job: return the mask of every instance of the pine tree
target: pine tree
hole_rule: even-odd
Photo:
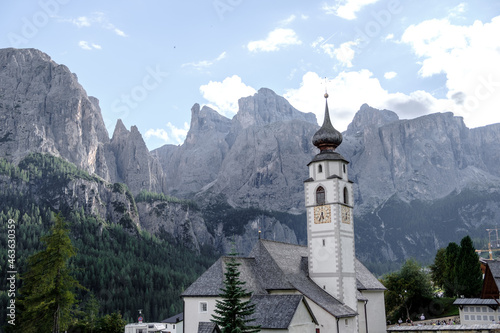
[[[455,275],[457,283],[456,286],[456,293],[465,297],[477,297],[481,291],[482,285],[482,273],[478,256],[475,250],[470,236],[466,236],[461,240],[459,253],[455,268]]]
[[[437,252],[435,256],[434,263],[430,266],[431,272],[431,277],[434,284],[437,288],[443,289],[445,285],[446,263],[446,248],[440,248]]]
[[[225,273],[224,286],[221,290],[220,296],[222,300],[216,300],[216,307],[212,322],[215,322],[221,329],[223,333],[249,333],[260,332],[260,326],[254,326],[249,324],[253,321],[250,317],[255,311],[255,305],[250,302],[251,293],[246,291],[244,282],[240,280],[240,273],[238,268],[241,264],[236,261],[234,251],[226,263],[226,269]]]
[[[58,333],[65,330],[71,322],[76,299],[73,291],[75,287],[82,287],[70,274],[68,260],[76,254],[69,236],[69,231],[63,218],[58,214],[55,218],[55,222],[48,235],[43,237],[42,241],[46,245],[45,249],[35,254],[29,258],[29,269],[22,277],[23,285],[20,291],[21,298],[20,303],[22,310],[20,324],[20,331],[24,333]]]
[[[451,241],[446,248],[446,270],[444,276],[445,283],[444,288],[445,296],[450,297],[456,297],[457,295],[456,286],[457,284],[455,272],[455,267],[458,259],[460,249],[459,245]]]

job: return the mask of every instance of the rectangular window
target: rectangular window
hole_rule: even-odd
[[[469,312],[469,307],[465,306],[464,308],[464,312]]]
[[[482,312],[487,312],[487,307],[482,307]]]
[[[345,325],[346,327],[349,326],[349,320],[347,319],[345,319]]]
[[[488,316],[487,315],[483,315],[483,321],[487,321],[488,320]]]
[[[475,320],[475,315],[471,315],[470,318],[470,320]]]
[[[488,308],[488,312],[493,312],[493,309],[492,308]]]
[[[481,311],[480,307],[476,307],[475,309],[477,313],[481,312]]]
[[[206,313],[207,311],[207,302],[200,302],[199,305],[199,312],[202,313]]]
[[[464,316],[465,320],[469,320],[469,315],[466,315]]]
[[[494,321],[494,316],[489,316],[489,320],[492,321]]]

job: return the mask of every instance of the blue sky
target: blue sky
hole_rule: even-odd
[[[66,65],[76,74],[87,93],[98,98],[106,125],[111,136],[118,117],[129,127],[136,124],[150,149],[169,143],[181,145],[189,127],[192,104],[208,105],[230,118],[237,112],[237,98],[254,94],[261,87],[269,88],[286,98],[300,111],[316,113],[320,123],[323,117],[325,81],[330,96],[329,103],[334,126],[344,131],[363,103],[397,112],[401,118],[414,118],[428,113],[450,111],[463,118],[467,126],[474,127],[500,122],[500,2],[495,0],[456,1],[354,0],[300,1],[221,0],[165,1],[85,1],[71,0],[7,1],[3,0],[0,13],[0,47],[36,48],[48,54],[57,63]]]

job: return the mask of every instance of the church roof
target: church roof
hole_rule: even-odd
[[[315,323],[316,319],[310,309],[304,297],[298,294],[293,295],[256,295],[251,298],[252,303],[255,304],[255,312],[250,318],[255,320],[249,324],[254,325],[260,325],[262,329],[288,329],[297,309],[301,302],[303,301]]]
[[[356,277],[357,281],[357,286],[358,290],[386,290],[383,284],[371,273],[360,261],[356,259],[355,262]]]
[[[240,274],[240,279],[246,283],[246,289],[254,295],[267,295],[274,290],[282,290],[298,291],[336,318],[356,316],[357,312],[335,298],[317,285],[308,275],[308,248],[303,246],[260,239],[248,257],[236,257],[237,261],[242,264],[239,268]],[[230,257],[222,257],[215,263],[190,286],[183,292],[182,297],[201,297],[205,296],[214,297],[218,296],[223,285],[225,263]],[[356,259],[357,278],[358,290],[384,290],[380,282]]]

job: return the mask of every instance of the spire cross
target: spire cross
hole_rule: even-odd
[[[328,81],[326,75],[324,79],[325,88],[325,92],[324,97],[327,98],[328,98],[329,94],[328,96],[327,89],[327,83]]]

